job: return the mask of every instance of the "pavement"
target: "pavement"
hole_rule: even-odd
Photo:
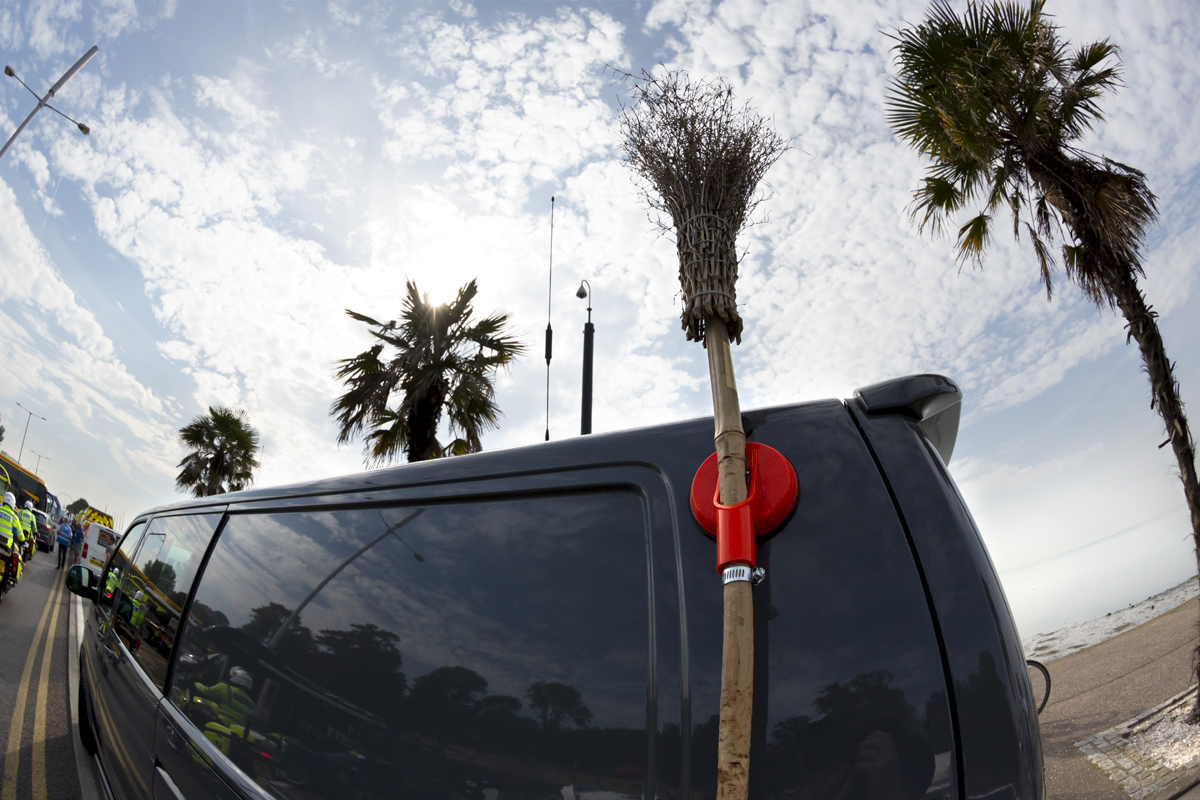
[[[1073,744],[1106,730],[1164,702],[1194,682],[1193,657],[1200,635],[1200,598],[1194,599],[1167,613],[1097,645],[1047,664],[1052,683],[1051,698],[1039,718],[1044,755],[1048,800],[1128,800],[1129,795],[1084,756]],[[1200,774],[1196,775],[1196,784],[1175,786],[1162,796],[1162,800],[1200,800]]]

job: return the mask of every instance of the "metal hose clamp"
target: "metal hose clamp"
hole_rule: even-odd
[[[762,582],[766,575],[765,569],[761,567],[752,569],[744,565],[739,566],[731,566],[724,569],[722,573],[723,584],[738,581],[747,581],[752,583],[752,585],[757,585]]]
[[[744,581],[749,582],[752,578],[752,572],[751,567],[744,565],[735,565],[726,567],[722,573],[722,580],[723,584],[739,581]]]

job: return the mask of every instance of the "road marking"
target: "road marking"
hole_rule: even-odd
[[[50,664],[52,659],[55,633],[62,605],[61,600],[65,595],[61,595],[55,601],[45,645],[43,651],[35,713],[32,761],[32,778],[33,800],[47,800],[45,752],[46,728],[46,706],[48,690]]]
[[[54,606],[63,584],[59,582],[54,588],[43,612],[35,633],[24,667],[19,686],[8,738],[3,786],[0,792],[0,800],[16,800],[17,780],[21,740],[29,682],[38,647],[50,610]]]

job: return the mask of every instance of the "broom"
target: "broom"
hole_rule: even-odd
[[[735,107],[731,86],[723,79],[693,82],[684,72],[669,72],[657,79],[643,70],[640,77],[631,76],[635,101],[621,112],[623,148],[628,164],[640,180],[643,199],[658,216],[657,224],[666,231],[668,216],[676,238],[683,309],[681,319],[688,340],[701,342],[707,350],[714,413],[719,492],[722,506],[734,506],[747,498],[745,441],[729,342],[741,342],[743,324],[736,303],[737,258],[735,239],[760,201],[757,188],[766,171],[789,147],[769,123],[747,107]],[[748,796],[749,756],[753,686],[753,610],[748,561],[724,564],[723,646],[716,800],[743,800]]]

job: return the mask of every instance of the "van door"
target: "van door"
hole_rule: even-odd
[[[222,513],[157,517],[141,532],[130,530],[100,584],[105,602],[98,604],[92,619],[97,669],[91,676],[92,699],[104,771],[117,800],[151,798],[154,775],[153,741],[157,707],[162,694],[182,608]]]
[[[434,800],[633,800],[655,787],[654,736],[658,711],[654,675],[654,560],[648,520],[665,509],[629,484],[550,494],[348,506],[230,512],[188,609],[168,700],[161,704],[157,756],[170,783],[188,798],[212,791],[216,772],[247,796],[324,798],[401,796]],[[673,552],[668,549],[662,561],[673,571]]]

